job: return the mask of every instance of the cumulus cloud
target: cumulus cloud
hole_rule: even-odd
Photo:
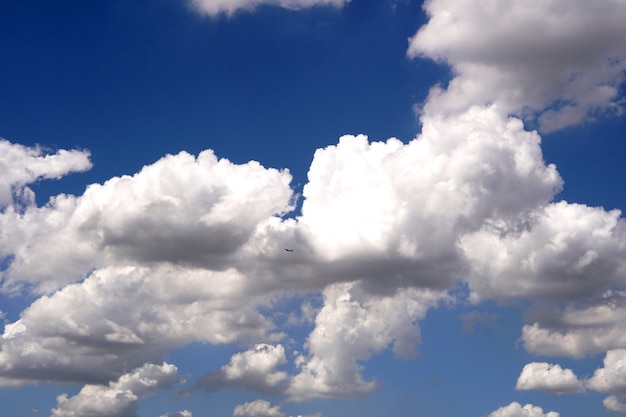
[[[96,271],[82,283],[69,285],[51,296],[41,297],[21,313],[19,321],[7,324],[0,340],[0,376],[15,381],[53,380],[102,383],[119,376],[125,366],[139,366],[148,361],[159,361],[166,350],[195,341],[221,343],[272,338],[270,332],[274,325],[256,311],[255,296],[247,297],[242,288],[242,276],[231,270],[216,272],[167,265],[158,267],[112,267]]]
[[[277,369],[287,362],[283,345],[272,345],[264,344],[257,344],[247,351],[233,355],[227,365],[223,366],[219,372],[209,372],[199,379],[195,386],[209,390],[213,390],[225,387],[232,388],[241,388],[268,393],[274,393],[281,392],[285,389],[288,377],[287,373]]]
[[[454,76],[445,89],[438,87],[432,89],[425,110],[437,112],[463,111],[473,105],[497,104],[504,112],[530,116],[538,115],[541,128],[548,131],[579,123],[596,113],[609,112],[622,114],[618,94],[626,64],[626,54],[622,46],[626,40],[626,30],[622,23],[626,15],[626,6],[620,1],[612,0],[597,4],[584,1],[554,0],[530,3],[513,1],[487,2],[476,0],[431,0],[423,3],[430,20],[410,39],[408,51],[409,57],[427,57],[450,65]]]
[[[26,186],[42,179],[58,179],[70,173],[88,170],[91,166],[90,152],[81,150],[59,150],[53,154],[41,147],[29,147],[18,144],[12,143],[0,137],[0,210],[15,202],[15,197],[23,203],[33,203],[34,195]]]
[[[606,393],[619,394],[626,394],[626,349],[617,349],[615,350],[609,350],[606,354],[604,361],[604,367],[596,370],[591,378],[585,382],[590,389]]]
[[[573,303],[569,303],[563,307],[555,306],[551,304],[529,310],[527,316],[533,323],[524,326],[522,330],[522,340],[526,349],[531,353],[552,356],[562,356],[578,358],[607,351],[613,349],[626,348],[626,294],[619,290],[608,290],[599,296]]]
[[[122,375],[116,382],[110,382],[108,386],[96,385],[85,385],[79,393],[72,397],[68,398],[67,394],[60,395],[57,399],[57,407],[52,410],[51,417],[72,417],[79,416],[102,417],[129,417],[137,415],[136,411],[139,400],[160,390],[168,388],[175,384],[180,382],[180,378],[176,375],[177,369],[174,365],[163,363],[162,365],[146,364],[130,373]]]
[[[216,157],[212,151],[205,151],[195,157],[185,152],[165,157],[132,176],[115,177],[102,184],[91,184],[82,196],[58,195],[43,207],[30,206],[23,214],[10,208],[0,214],[0,225],[4,237],[0,245],[0,256],[12,256],[13,260],[2,274],[4,287],[26,282],[33,284],[41,291],[49,291],[77,280],[97,267],[115,264],[162,262],[200,266],[220,271],[232,264],[231,257],[253,234],[258,224],[272,216],[290,210],[291,189],[289,185],[291,178],[289,172],[265,168],[255,161],[240,165]]]
[[[508,405],[500,408],[491,413],[486,417],[558,417],[561,415],[556,412],[550,412],[544,413],[543,409],[537,406],[531,404],[527,404],[523,406],[517,402],[513,402]]]
[[[377,381],[367,381],[362,378],[360,361],[368,360],[372,354],[380,352],[393,343],[393,350],[400,358],[411,358],[415,353],[415,348],[421,341],[421,334],[416,321],[424,317],[428,309],[444,297],[442,293],[409,289],[403,290],[392,296],[375,297],[363,292],[362,288],[353,283],[331,285],[324,290],[324,306],[317,315],[314,329],[308,337],[307,344],[309,355],[299,357],[296,363],[302,370],[295,376],[286,392],[294,400],[301,400],[313,397],[363,396],[373,392],[378,386]]]
[[[348,3],[351,0],[190,0],[190,5],[200,13],[212,16],[216,16],[222,14],[230,16],[240,10],[254,10],[256,7],[265,5],[282,7],[283,8],[294,10],[318,6],[331,6],[339,8]]]
[[[516,386],[516,390],[538,390],[555,394],[582,392],[584,388],[582,383],[570,369],[563,369],[557,364],[551,364],[543,362],[535,362],[525,365],[517,381]]]
[[[606,409],[613,412],[621,413],[625,413],[626,411],[626,404],[620,401],[620,398],[614,395],[610,395],[603,400],[603,404]]]
[[[538,209],[529,220],[527,227],[516,233],[503,233],[487,225],[480,230],[462,237],[461,242],[465,252],[470,259],[471,271],[469,278],[473,299],[527,297],[531,298],[556,297],[575,299],[597,294],[610,287],[623,285],[626,268],[626,225],[618,210],[610,211],[562,201]]]
[[[288,417],[285,413],[280,410],[282,409],[278,406],[271,407],[271,404],[267,401],[259,399],[251,402],[247,402],[236,406],[233,412],[233,417]]]

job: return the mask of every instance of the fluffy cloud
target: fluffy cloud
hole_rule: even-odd
[[[240,10],[252,10],[259,6],[266,5],[276,6],[294,10],[318,6],[327,6],[340,7],[349,2],[351,0],[190,0],[191,6],[200,13],[213,16],[224,14],[229,16]]]
[[[549,304],[543,307],[531,309],[526,316],[535,323],[524,326],[522,330],[522,339],[525,349],[532,353],[551,356],[564,356],[576,358],[580,358],[586,355],[600,353],[612,349],[626,348],[626,295],[623,291],[609,290],[599,296],[576,303],[569,303],[563,308]]]
[[[257,344],[247,351],[233,355],[227,365],[223,366],[219,372],[210,372],[202,377],[195,386],[210,390],[218,389],[224,387],[232,388],[237,387],[266,393],[281,392],[285,389],[288,377],[286,373],[277,368],[287,363],[283,345]]]
[[[239,165],[218,158],[210,151],[204,151],[196,157],[184,152],[166,156],[133,176],[114,177],[103,184],[91,184],[81,197],[58,195],[43,207],[29,206],[23,214],[10,208],[0,214],[0,227],[4,234],[0,246],[0,256],[12,256],[13,260],[2,276],[5,286],[26,282],[34,284],[41,291],[49,291],[76,280],[100,266],[160,262],[193,265],[220,271],[233,263],[232,256],[251,236],[260,222],[290,209],[291,190],[289,184],[291,177],[288,172],[265,168],[255,162]]]
[[[502,407],[489,414],[488,417],[558,417],[561,415],[556,412],[550,412],[544,413],[542,408],[528,404],[522,406],[518,402],[513,402],[507,406]]]
[[[317,316],[314,329],[309,336],[307,342],[309,356],[300,356],[296,362],[301,368],[300,373],[293,378],[286,392],[294,400],[301,400],[311,397],[334,397],[367,395],[378,387],[377,381],[364,381],[360,375],[361,367],[358,362],[368,360],[372,354],[385,350],[392,342],[395,355],[404,358],[411,358],[415,353],[414,349],[421,341],[420,331],[416,321],[423,318],[428,309],[433,306],[444,296],[440,293],[410,289],[403,290],[392,296],[376,297],[363,292],[362,288],[352,283],[330,285],[324,292],[324,306]]]
[[[525,365],[518,379],[516,386],[516,390],[538,390],[556,394],[580,392],[584,390],[583,384],[570,369],[563,369],[557,364],[551,364],[543,362],[535,362]]]
[[[255,401],[243,403],[236,406],[233,412],[233,417],[286,417],[285,413],[281,411],[280,407],[278,406],[271,407],[270,402],[263,400],[255,400]]]
[[[72,417],[79,416],[102,417],[126,417],[135,416],[139,400],[162,389],[166,389],[175,384],[180,382],[180,378],[176,375],[177,369],[174,365],[163,363],[162,365],[146,364],[130,373],[122,375],[116,382],[110,382],[108,386],[94,385],[87,385],[76,395],[69,399],[65,393],[57,398],[57,407],[52,410],[51,417]]]
[[[404,286],[444,288],[452,286],[456,278],[465,275],[465,256],[458,244],[460,237],[487,224],[494,230],[520,229],[527,223],[531,212],[548,202],[562,183],[553,165],[543,164],[538,134],[524,131],[521,121],[501,116],[495,108],[476,108],[456,117],[427,116],[423,118],[423,132],[418,138],[406,145],[396,140],[369,144],[364,136],[341,138],[339,144],[316,152],[303,193],[305,199],[298,225],[331,274],[336,270],[346,279],[364,279],[372,289],[377,286],[382,291]]]
[[[596,370],[591,378],[585,383],[588,387],[594,390],[606,393],[619,394],[626,394],[626,349],[620,349],[616,350],[611,350],[607,352],[604,361],[604,367]]]
[[[148,361],[159,361],[166,350],[195,341],[223,343],[271,338],[268,333],[274,325],[256,311],[257,303],[242,290],[242,276],[231,270],[216,272],[167,265],[153,268],[141,267],[113,267],[96,271],[82,283],[69,285],[51,296],[41,297],[21,313],[19,320],[6,326],[0,341],[0,376],[14,381],[39,380],[58,380],[101,383],[118,377],[125,366],[139,366]]]
[[[84,171],[91,167],[89,152],[80,150],[69,151],[65,150],[60,150],[55,153],[48,153],[42,147],[28,147],[10,142],[0,137],[0,209],[4,208],[14,202],[14,198],[24,199],[23,203],[32,203],[33,197],[32,192],[24,187],[41,179],[58,179],[70,173]]]
[[[469,279],[474,299],[510,297],[528,297],[532,298],[551,297],[578,298],[597,294],[610,287],[623,285],[626,268],[626,225],[618,210],[608,212],[602,209],[560,201],[538,210],[530,217],[527,226],[516,233],[504,233],[487,225],[479,231],[462,237],[461,242],[465,252],[470,260],[471,272]]]
[[[619,398],[619,397],[612,395],[607,397],[603,400],[603,404],[606,409],[613,412],[621,413],[625,413],[626,411],[626,404],[622,403]]]
[[[621,113],[618,92],[626,65],[626,54],[622,46],[626,40],[626,29],[622,23],[626,15],[626,7],[623,2],[616,0],[605,1],[600,4],[585,1],[553,0],[529,3],[516,1],[442,0],[430,0],[423,4],[430,19],[410,40],[408,55],[412,57],[428,57],[451,66],[454,75],[446,90],[435,88],[431,91],[426,107],[426,111],[462,111],[473,105],[497,103],[504,112],[531,115],[539,113],[540,126],[547,131],[578,123],[586,119],[590,114],[606,111]]]

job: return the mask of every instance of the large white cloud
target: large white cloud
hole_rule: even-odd
[[[538,390],[556,394],[580,392],[584,390],[583,384],[578,379],[571,369],[563,369],[557,364],[551,364],[544,362],[534,362],[525,365],[517,381],[516,386],[516,390]]]
[[[158,390],[167,388],[182,381],[177,375],[177,369],[174,365],[163,363],[162,365],[146,364],[130,373],[122,375],[116,382],[110,382],[108,386],[98,385],[85,385],[79,393],[69,399],[66,393],[61,395],[57,398],[57,407],[52,410],[51,417],[74,417],[78,416],[101,417],[131,417],[137,415],[136,411],[139,400],[157,392]]]
[[[626,42],[626,29],[623,22],[626,17],[626,5],[618,0],[598,2],[559,0],[550,0],[538,2],[459,0],[430,0],[423,3],[430,20],[410,40],[408,55],[412,57],[428,57],[452,66],[453,78],[445,90],[437,87],[431,91],[426,107],[426,111],[462,111],[473,105],[497,103],[504,112],[526,114],[542,113],[539,120],[543,130],[552,130],[581,122],[595,112],[610,111],[621,113],[618,92],[626,67],[626,53],[622,45]]]
[[[225,159],[219,159],[210,151],[204,151],[196,157],[184,152],[166,156],[133,176],[114,177],[103,184],[91,184],[82,196],[58,195],[43,207],[29,206],[23,214],[10,207],[0,215],[0,227],[4,234],[0,246],[0,255],[15,257],[8,269],[2,273],[5,286],[26,282],[35,284],[40,291],[49,291],[76,280],[99,266],[160,262],[195,265],[215,270],[225,269],[232,264],[231,256],[251,237],[259,223],[290,209],[291,190],[289,184],[291,177],[288,172],[265,168],[253,161],[242,165],[234,164]]]
[[[0,341],[0,382],[50,380],[89,382],[104,382],[118,377],[126,366],[139,366],[148,361],[154,362],[160,360],[167,349],[197,341],[220,343],[278,338],[280,334],[270,335],[273,325],[257,311],[256,307],[266,301],[242,291],[243,277],[234,271],[213,272],[168,265],[154,268],[140,267],[112,267],[96,271],[82,283],[69,285],[51,296],[41,297],[21,313],[19,320],[6,326]]]
[[[191,6],[200,13],[213,16],[224,14],[229,16],[240,10],[252,10],[259,6],[265,5],[276,6],[294,10],[318,6],[326,6],[341,7],[351,0],[190,0]]]
[[[556,412],[549,412],[545,413],[541,407],[535,406],[531,404],[527,404],[523,406],[517,402],[513,402],[508,405],[500,408],[491,413],[486,417],[558,417],[561,415]]]
[[[58,179],[70,173],[84,171],[91,167],[89,151],[77,150],[60,150],[55,153],[51,153],[40,147],[29,147],[12,143],[0,137],[0,210],[13,203],[15,198],[26,199],[21,203],[32,203],[32,193],[25,187],[41,179]]]

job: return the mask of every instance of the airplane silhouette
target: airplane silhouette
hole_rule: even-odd
[[[293,252],[295,250],[291,249],[286,249],[285,247],[285,251],[289,252]]]

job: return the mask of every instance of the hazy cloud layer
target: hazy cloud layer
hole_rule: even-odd
[[[476,0],[429,0],[424,6],[430,20],[410,40],[408,55],[412,57],[427,57],[449,65],[453,72],[453,78],[445,89],[436,86],[431,92],[425,108],[430,112],[463,111],[473,105],[497,104],[504,112],[533,117],[537,116],[542,129],[548,131],[579,123],[598,113],[622,114],[622,106],[618,94],[626,64],[626,56],[623,45],[626,41],[626,27],[622,24],[626,14],[626,5],[618,0],[591,3],[584,0],[552,0],[532,3],[513,1],[488,2]]]
[[[557,364],[551,364],[544,362],[535,362],[525,365],[518,379],[516,386],[516,390],[537,390],[555,394],[582,392],[585,389],[582,383],[570,369],[563,369]]]
[[[254,10],[256,7],[265,5],[276,6],[294,10],[318,6],[326,6],[341,7],[351,0],[189,0],[191,7],[200,13],[212,16],[217,16],[221,14],[231,16],[236,12],[242,10]]]

